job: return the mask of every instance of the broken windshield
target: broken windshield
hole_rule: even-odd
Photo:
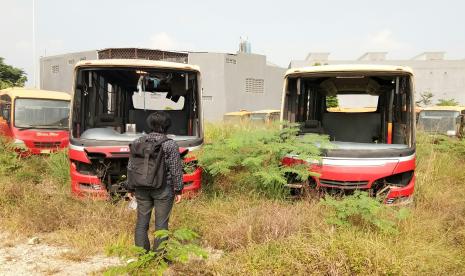
[[[182,110],[184,107],[184,96],[179,97],[176,102],[169,98],[168,92],[147,92],[144,91],[140,92],[134,92],[132,97],[134,109],[155,110],[163,111],[170,110]]]
[[[368,74],[362,74],[354,76],[349,72],[345,73],[315,75],[292,77],[288,77],[283,106],[283,119],[300,125],[300,134],[305,135],[310,133],[328,135],[331,141],[349,143],[363,143],[377,145],[384,144],[413,146],[414,136],[413,95],[410,76],[378,73]],[[394,148],[390,146],[386,148]]]
[[[198,72],[169,69],[117,67],[113,68],[82,68],[77,71],[73,109],[73,137],[94,140],[127,141],[150,131],[145,119],[155,111],[164,111],[170,115],[172,124],[167,133],[180,137],[185,140],[187,136],[197,140],[201,134],[201,124],[198,79]]]

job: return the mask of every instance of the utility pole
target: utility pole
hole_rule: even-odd
[[[34,88],[39,88],[37,84],[38,82],[37,70],[36,51],[36,32],[35,5],[35,0],[32,0],[32,46],[33,70],[34,84]]]

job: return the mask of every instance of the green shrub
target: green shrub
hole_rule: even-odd
[[[396,224],[397,220],[406,218],[409,210],[402,208],[398,210],[387,206],[375,198],[369,196],[367,192],[356,191],[353,195],[345,197],[339,200],[329,196],[321,200],[321,204],[329,208],[328,215],[326,219],[327,223],[340,227],[344,227],[353,226],[363,228],[373,228],[384,233],[397,233]]]
[[[11,144],[7,142],[4,139],[0,139],[0,176],[4,175],[2,176],[12,175],[21,167],[20,158],[16,152],[14,150]]]
[[[68,155],[68,150],[61,150],[51,154],[46,160],[47,165],[49,174],[60,184],[67,186],[70,181],[70,167]]]
[[[125,245],[117,244],[106,250],[109,255],[122,257],[128,263],[122,266],[112,267],[105,272],[105,275],[137,274],[152,275],[154,274],[161,275],[168,269],[168,262],[173,262],[186,263],[193,255],[198,256],[203,258],[207,258],[207,253],[201,248],[191,242],[199,237],[194,231],[184,228],[173,231],[161,230],[155,232],[155,237],[160,238],[168,238],[158,246],[158,253],[151,251],[147,253],[143,248],[133,246],[129,247]]]
[[[39,155],[32,155],[21,159],[21,167],[16,171],[14,176],[17,182],[25,182],[29,183],[38,184],[42,182],[43,178],[46,174],[46,164],[44,161],[44,157]]]
[[[277,126],[269,127],[258,127],[251,125],[234,126],[223,133],[215,127],[215,140],[204,146],[202,152],[198,155],[200,165],[215,178],[221,177],[231,180],[236,185],[245,185],[260,193],[275,197],[284,196],[284,186],[287,182],[287,175],[293,174],[302,179],[306,179],[311,175],[316,175],[308,170],[308,165],[282,166],[282,158],[287,155],[294,155],[303,160],[313,160],[318,159],[322,148],[329,147],[327,136],[313,135],[297,136],[298,129],[294,124],[281,128]]]

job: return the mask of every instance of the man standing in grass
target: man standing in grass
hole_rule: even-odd
[[[150,242],[148,237],[148,233],[152,210],[155,209],[155,230],[167,230],[171,210],[173,206],[173,202],[178,203],[181,201],[181,194],[183,187],[183,168],[178,146],[176,142],[166,137],[166,133],[171,125],[171,120],[169,114],[161,111],[156,111],[148,116],[147,123],[152,132],[137,139],[130,145],[131,155],[128,166],[128,189],[130,197],[136,196],[137,204],[137,220],[135,230],[135,245],[143,248],[148,252],[150,249]],[[163,239],[155,238],[152,250],[156,251]]]

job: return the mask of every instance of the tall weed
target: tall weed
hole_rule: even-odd
[[[0,139],[0,176],[4,176],[13,175],[21,166],[20,158],[10,143],[4,139]]]
[[[67,187],[70,181],[70,167],[68,155],[68,150],[61,150],[51,154],[46,160],[49,175],[55,179],[55,181]]]
[[[405,219],[408,215],[408,210],[404,208],[398,210],[390,207],[388,207],[378,200],[370,196],[365,192],[356,191],[353,195],[347,196],[340,200],[334,198],[329,196],[321,200],[321,204],[328,208],[326,221],[330,224],[342,227],[354,226],[364,229],[369,228],[373,228],[384,233],[398,233],[397,226],[397,220]]]

